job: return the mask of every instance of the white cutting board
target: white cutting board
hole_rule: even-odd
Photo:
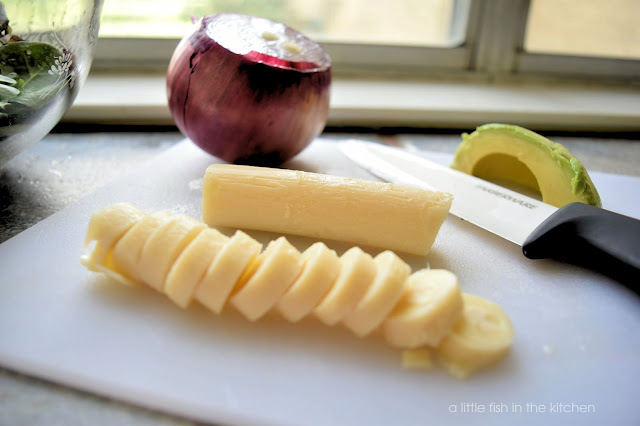
[[[449,215],[428,258],[406,257],[413,267],[447,268],[458,274],[464,291],[488,297],[502,305],[512,319],[516,333],[512,352],[501,365],[460,382],[439,369],[430,371],[402,370],[399,352],[387,346],[380,337],[357,339],[341,327],[329,328],[312,319],[293,325],[273,316],[252,324],[230,309],[218,317],[197,306],[183,311],[154,291],[120,286],[82,268],[78,260],[88,220],[95,209],[126,200],[148,210],[166,209],[200,218],[201,180],[207,166],[216,160],[185,140],[135,171],[0,245],[0,365],[85,390],[203,421],[239,424],[353,425],[428,424],[640,424],[637,396],[640,380],[640,298],[610,280],[588,271],[550,261],[534,261],[524,258],[519,247]],[[304,170],[372,178],[340,154],[334,142],[317,140],[287,166]],[[607,208],[640,218],[640,178],[592,173]],[[446,164],[451,157],[433,153],[429,156]],[[312,241],[292,238],[301,250]],[[348,246],[328,242],[340,252]],[[263,240],[274,236],[249,232]]]

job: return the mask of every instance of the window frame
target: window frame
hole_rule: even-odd
[[[474,0],[481,4],[481,16],[475,17],[479,20],[478,43],[475,50],[475,63],[471,66],[479,71],[485,71],[492,79],[530,79],[550,77],[586,80],[596,80],[602,82],[640,82],[640,60],[582,56],[583,55],[568,55],[527,52],[524,47],[525,43],[527,19],[531,6],[531,0]],[[510,25],[503,25],[506,21]],[[499,52],[506,52],[502,56]]]

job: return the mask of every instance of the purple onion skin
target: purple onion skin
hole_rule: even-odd
[[[182,39],[172,57],[167,74],[167,87],[169,107],[178,129],[203,150],[229,163],[276,166],[296,155],[323,131],[328,117],[331,68],[320,71],[306,72],[294,69],[274,67],[231,52],[206,35],[207,16],[200,21],[200,27],[192,34]]]

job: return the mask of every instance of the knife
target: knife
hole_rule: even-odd
[[[524,255],[531,259],[549,258],[594,270],[618,281],[640,294],[640,220],[579,202],[571,203],[559,209],[546,203],[471,175],[452,169],[401,149],[387,146],[377,143],[354,140],[340,141],[340,149],[349,158],[361,167],[383,180],[398,184],[452,193],[454,198],[450,211],[453,215],[470,222],[521,246]]]

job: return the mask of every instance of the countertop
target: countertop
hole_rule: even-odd
[[[114,131],[83,133],[53,133],[9,162],[0,171],[0,243],[8,239],[85,196],[183,139],[182,135],[175,131]],[[176,425],[195,424],[190,421],[99,397],[0,368],[0,425],[112,425]],[[620,137],[556,135],[545,133],[550,138],[565,145],[589,170],[640,176],[640,140],[632,137]],[[461,139],[457,133],[415,134],[404,133],[395,136],[396,140],[412,148],[453,153]],[[327,132],[322,136],[330,138],[344,138],[345,133]],[[368,139],[392,137],[365,133],[356,135]]]

